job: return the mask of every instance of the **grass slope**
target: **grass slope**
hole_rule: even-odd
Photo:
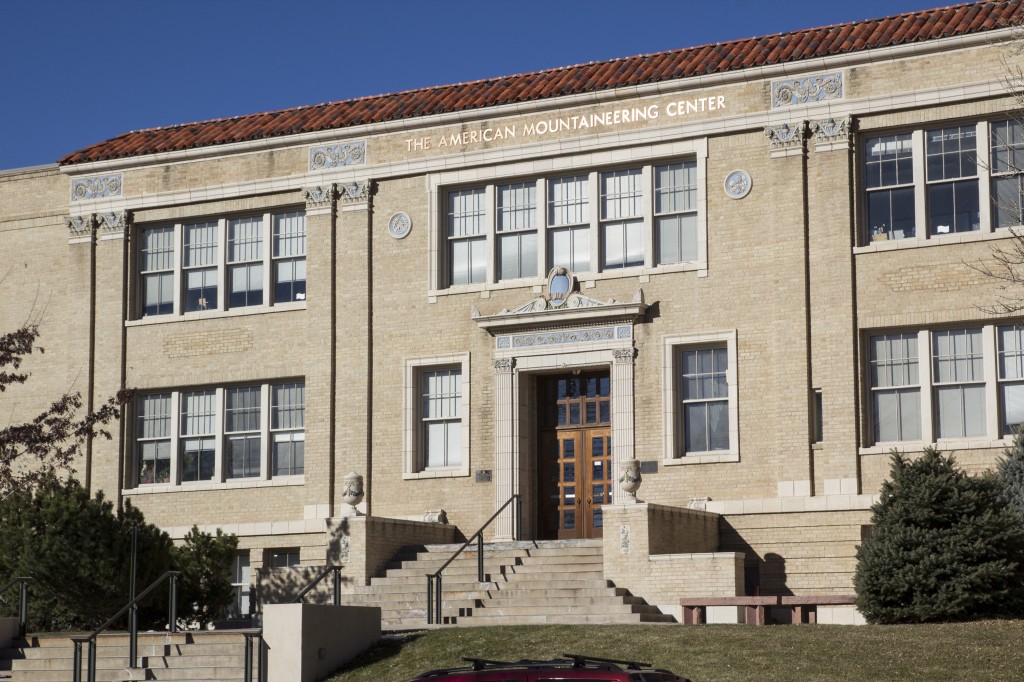
[[[565,652],[644,661],[690,677],[697,682],[726,682],[744,680],[831,681],[969,679],[973,681],[1024,679],[1024,621],[988,621],[974,623],[901,626],[554,626],[522,626],[439,629],[386,640],[351,663],[329,682],[406,682],[424,670],[458,665],[462,655],[501,660],[554,658]]]

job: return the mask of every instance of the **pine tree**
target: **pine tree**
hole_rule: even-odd
[[[858,607],[870,623],[900,623],[954,621],[1019,613],[1024,600],[1024,530],[1016,515],[1000,502],[1001,484],[992,476],[970,477],[960,470],[952,457],[944,457],[935,448],[926,448],[923,455],[912,462],[897,452],[892,453],[890,479],[883,484],[879,501],[872,507],[874,530],[857,551],[858,563],[855,578]]]
[[[1013,444],[1004,450],[1004,455],[998,460],[996,473],[1005,488],[1001,495],[1001,499],[1007,506],[1015,511],[1023,524],[1024,522],[1024,429],[1017,428],[1014,433]]]

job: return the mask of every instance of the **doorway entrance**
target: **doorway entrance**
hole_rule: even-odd
[[[604,371],[538,377],[538,447],[539,531],[541,539],[600,538],[603,530],[603,506],[612,502],[614,483],[612,467],[610,378],[609,371]]]

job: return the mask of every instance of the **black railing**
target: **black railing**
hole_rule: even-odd
[[[333,573],[333,605],[340,606],[341,588],[341,577],[340,573],[344,566],[340,565],[327,566],[327,567],[294,598],[293,603],[301,603],[306,595],[318,585],[328,575]]]
[[[257,657],[257,669],[256,682],[265,682],[262,629],[241,630],[241,633],[245,639],[245,650],[243,664],[245,667],[243,678],[244,682],[253,682],[253,678],[252,674],[253,668],[253,658],[254,652]]]
[[[19,594],[19,618],[18,635],[21,639],[26,635],[28,604],[28,583],[34,580],[30,577],[16,577],[0,588],[0,595],[16,585],[20,585]]]
[[[168,628],[171,633],[177,632],[176,604],[177,600],[177,580],[181,573],[177,571],[167,571],[91,634],[71,636],[74,646],[73,669],[73,682],[81,682],[82,652],[83,643],[88,643],[87,668],[87,682],[96,682],[96,637],[107,629],[127,612],[129,613],[129,667],[133,668],[138,666],[138,604],[166,580],[170,579],[170,591],[168,611]]]
[[[521,499],[519,494],[514,494],[433,574],[427,574],[427,624],[442,623],[442,573],[476,538],[477,544],[477,564],[478,582],[484,582],[484,553],[483,532],[509,505],[513,505],[513,540],[519,541],[520,537],[521,521]]]

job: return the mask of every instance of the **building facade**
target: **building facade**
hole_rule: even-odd
[[[1012,71],[1022,1],[976,3],[806,31],[470,83],[132,133],[71,153],[56,165],[0,173],[1,318],[8,329],[37,318],[47,355],[32,359],[33,378],[18,395],[0,394],[0,412],[28,415],[65,390],[81,390],[93,406],[126,385],[138,391],[112,441],[95,440],[76,470],[90,488],[132,503],[178,539],[194,524],[239,534],[238,583],[247,584],[249,569],[342,561],[356,584],[375,572],[399,545],[469,536],[513,495],[521,496],[523,539],[605,537],[607,572],[656,603],[689,594],[851,593],[854,556],[893,449],[913,453],[934,442],[974,473],[991,467],[1024,415],[1024,330],[1018,318],[986,312],[999,295],[998,283],[975,270],[1020,227],[1024,133],[1006,77]],[[487,533],[490,540],[512,539],[515,515],[507,507]],[[361,475],[365,495],[355,507],[345,502],[350,472]],[[632,466],[643,474],[635,498],[619,478]]]

